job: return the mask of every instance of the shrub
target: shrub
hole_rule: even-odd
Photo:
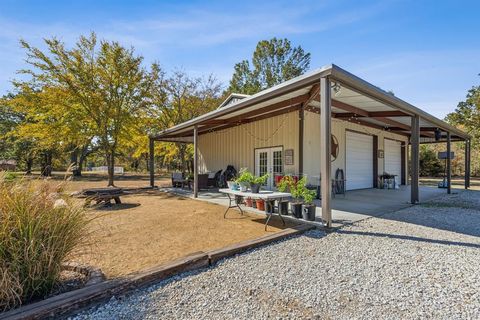
[[[45,181],[28,181],[23,179],[10,181],[6,180],[3,174],[0,174],[0,298],[0,310],[4,310],[15,305],[39,298],[43,298],[51,292],[61,272],[61,265],[76,248],[86,240],[88,220],[83,207],[76,205],[70,197],[61,194],[61,185],[54,188]]]

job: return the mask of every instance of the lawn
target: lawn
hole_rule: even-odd
[[[181,197],[158,190],[144,190],[139,193],[122,197],[122,204],[108,208],[104,207],[92,208],[88,213],[92,218],[90,244],[82,249],[82,254],[71,258],[72,260],[101,268],[108,278],[118,277],[164,263],[191,253],[219,248],[245,240],[260,237],[284,229],[279,220],[273,219],[267,232],[264,229],[265,217],[249,213],[243,216],[232,209],[226,220],[222,217],[226,207],[188,198]],[[97,175],[86,175],[81,178],[67,183],[68,192],[89,188],[106,186],[105,177]],[[118,187],[145,187],[149,184],[147,175],[126,175],[115,181]],[[170,185],[170,180],[166,178],[157,179],[156,185],[165,186]],[[63,175],[55,175],[50,183],[59,183]],[[287,227],[293,225],[287,222]]]

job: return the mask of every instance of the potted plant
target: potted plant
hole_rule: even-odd
[[[269,175],[267,174],[266,174],[262,176],[253,176],[253,177],[250,183],[251,192],[254,193],[259,193],[260,189],[261,186],[265,184],[267,180]]]
[[[307,179],[303,178],[299,180],[294,179],[294,177],[290,176],[284,176],[277,185],[277,189],[281,192],[289,192],[292,196],[293,200],[291,202],[291,207],[293,216],[297,218],[302,218],[302,199],[303,193],[306,188],[306,180]]]
[[[316,195],[316,191],[315,190],[311,190],[307,188],[304,188],[302,193],[303,203],[304,201],[303,215],[303,219],[310,221],[315,221],[316,211],[316,206],[313,202],[314,199]]]
[[[245,200],[246,206],[251,207],[253,206],[253,199],[249,197],[248,196]]]
[[[265,201],[262,199],[257,199],[255,200],[256,204],[256,208],[261,211],[265,211]]]
[[[247,191],[247,189],[250,185],[254,178],[253,174],[249,172],[246,168],[242,168],[240,171],[240,175],[239,176],[235,181],[239,185],[240,189],[240,191],[245,192]]]

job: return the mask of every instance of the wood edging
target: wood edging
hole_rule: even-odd
[[[142,271],[130,274],[122,278],[109,280],[64,293],[44,300],[23,306],[6,312],[0,315],[0,320],[27,319],[43,319],[65,317],[74,312],[88,307],[92,307],[106,301],[116,295],[124,294],[133,290],[148,286],[171,277],[185,272],[208,267],[213,265],[220,260],[225,258],[234,256],[247,251],[291,236],[300,234],[315,228],[315,226],[305,224],[301,224],[290,228],[288,228],[276,233],[258,238],[244,241],[218,249],[205,252],[200,251],[180,258],[159,266]]]

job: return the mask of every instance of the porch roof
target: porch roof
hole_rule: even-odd
[[[420,119],[421,135],[420,142],[424,143],[446,141],[446,132],[450,132],[452,141],[457,141],[469,139],[469,135],[445,122],[352,74],[337,66],[332,64],[305,74],[215,110],[170,128],[156,135],[152,135],[153,140],[164,141],[193,142],[193,129],[197,125],[199,135],[299,110],[303,108],[308,112],[320,113],[320,78],[327,76],[331,79],[332,116],[342,120],[397,133],[406,136],[410,136],[411,117],[418,115]],[[440,139],[435,139],[435,131],[441,132]]]

